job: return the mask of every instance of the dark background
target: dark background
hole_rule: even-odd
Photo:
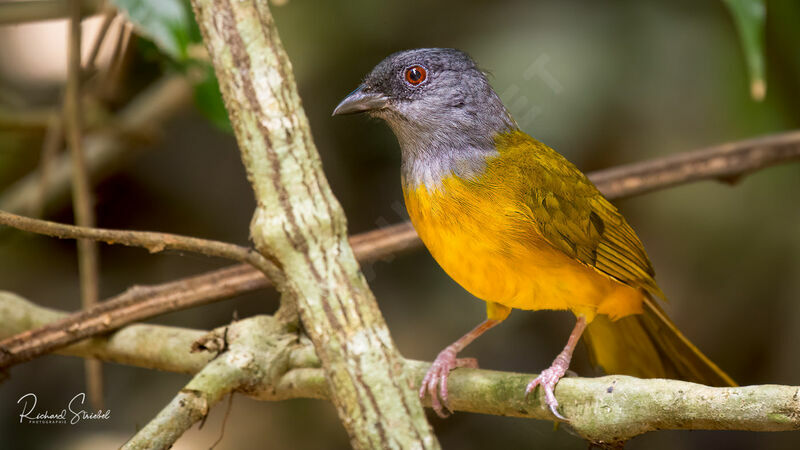
[[[800,5],[791,1],[768,1],[767,40],[768,94],[761,104],[750,99],[744,60],[731,18],[721,2],[672,1],[564,2],[551,1],[457,2],[315,2],[292,0],[273,10],[331,186],[346,212],[352,234],[404,220],[399,178],[399,151],[387,127],[364,117],[329,117],[333,108],[377,62],[392,51],[423,46],[457,47],[468,52],[491,74],[491,82],[526,131],[564,154],[585,172],[798,127],[800,117]],[[747,177],[733,187],[710,181],[683,186],[617,202],[645,244],[670,303],[665,306],[677,324],[703,351],[742,384],[797,384],[800,368],[796,345],[800,338],[800,167],[795,163],[765,170]],[[157,141],[122,170],[96,181],[98,226],[163,231],[247,244],[249,222],[254,203],[233,137],[212,126],[202,115],[190,109],[167,123]],[[58,409],[84,388],[82,360],[48,355],[15,368],[0,389],[0,434],[16,448],[114,448],[149,421],[188,380],[186,376],[106,364],[106,400],[112,420],[76,425],[19,425],[17,398],[30,391],[37,394],[42,408]],[[363,267],[399,348],[407,358],[432,360],[437,352],[484,318],[484,305],[446,277],[424,249]],[[220,449],[348,448],[347,438],[330,403],[307,399],[265,404],[236,395]],[[79,307],[75,243],[4,230],[0,234],[0,287],[50,307],[71,311]],[[516,312],[502,325],[471,345],[464,355],[478,357],[483,368],[536,372],[547,366],[562,347],[574,321],[568,312]],[[36,64],[54,63],[44,48],[63,59],[63,23],[48,35],[38,25],[0,27],[0,90],[39,105],[57,102],[63,75]],[[430,419],[444,448],[585,448],[587,443],[548,422],[459,413],[446,420]],[[133,284],[158,283],[224,266],[229,263],[192,255],[151,255],[142,250],[101,245],[103,298],[113,295]],[[799,448],[798,433],[670,432],[649,433],[630,442],[630,449]],[[160,317],[151,322],[206,329],[226,324],[237,310],[239,317],[275,311],[277,295],[267,291]],[[37,165],[42,134],[0,130],[0,191]],[[207,448],[218,438],[225,407],[215,407],[203,429],[189,431],[173,448]],[[156,76],[161,68],[143,58],[128,74],[129,96]],[[572,366],[580,375],[595,376],[580,345]],[[47,208],[48,219],[71,222],[70,207],[56,205]],[[525,73],[538,62],[552,78]],[[13,33],[29,33],[25,39],[10,39]]]

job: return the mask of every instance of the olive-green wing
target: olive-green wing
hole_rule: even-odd
[[[509,159],[518,161],[517,174],[524,179],[520,200],[531,211],[531,218],[549,243],[569,255],[626,284],[643,289],[659,297],[665,298],[654,279],[654,271],[640,240],[621,214],[574,165],[552,149],[524,134],[525,139],[512,144],[521,154]]]
[[[618,211],[577,168],[556,152],[523,133],[517,132],[498,137],[497,144],[503,161],[497,169],[506,176],[503,185],[517,195],[522,209],[528,212],[520,219],[525,223],[534,222],[548,243],[565,253],[609,276],[662,298],[663,294],[653,279],[654,271],[639,239]],[[735,382],[692,344],[674,325],[652,298],[644,298],[644,314],[625,317],[615,322],[601,315],[590,323],[584,335],[591,359],[609,372],[649,377],[677,376],[681,378],[710,385],[735,386]]]

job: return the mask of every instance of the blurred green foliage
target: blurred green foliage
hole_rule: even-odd
[[[222,98],[218,81],[213,68],[210,64],[204,64],[198,72],[200,76],[200,80],[195,82],[194,87],[194,97],[195,103],[202,114],[213,124],[221,130],[232,133],[232,126]]]
[[[194,31],[198,28],[193,24],[194,18],[188,1],[180,0],[152,0],[148,1],[136,0],[110,0],[135,26],[138,34],[155,42],[162,51],[179,62],[189,59],[188,47],[192,43],[200,42],[199,32]]]
[[[766,6],[763,0],[724,0],[734,20],[745,56],[751,84],[751,96],[758,101],[762,100],[766,90],[764,52],[764,31],[766,19]]]
[[[156,46],[169,61],[161,61],[185,73],[190,73],[194,83],[194,99],[199,111],[217,127],[227,132],[232,132],[230,121],[221,96],[219,85],[210,62],[206,59],[199,58],[192,53],[204,52],[200,31],[193,14],[189,0],[153,0],[149,1],[133,0],[113,0],[114,4],[124,13],[135,26],[139,35],[153,42]]]

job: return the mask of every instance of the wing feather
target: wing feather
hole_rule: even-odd
[[[654,270],[637,235],[614,205],[607,200],[583,173],[557,152],[523,133],[515,133],[508,137],[512,142],[498,142],[517,154],[507,160],[517,161],[516,174],[523,179],[520,199],[548,243],[567,254],[613,278],[662,298],[663,294],[654,279]]]

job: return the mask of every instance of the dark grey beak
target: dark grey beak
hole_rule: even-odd
[[[332,115],[340,115],[356,113],[385,108],[388,104],[388,98],[382,94],[370,92],[367,92],[363,84],[342,100],[334,110]]]

